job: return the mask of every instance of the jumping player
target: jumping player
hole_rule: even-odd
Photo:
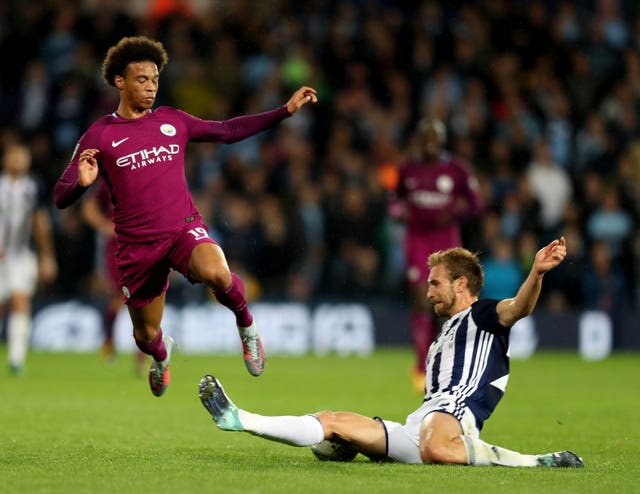
[[[119,91],[120,98],[117,110],[93,123],[79,141],[70,162],[55,185],[54,196],[57,207],[64,208],[75,202],[100,175],[108,186],[113,207],[113,220],[118,241],[117,257],[121,290],[131,318],[134,338],[141,351],[153,357],[149,373],[151,392],[160,397],[169,385],[169,363],[175,343],[160,327],[171,268],[178,271],[192,283],[204,283],[221,303],[235,314],[247,369],[254,376],[261,375],[264,367],[264,350],[244,294],[244,286],[239,276],[230,272],[223,250],[210,236],[188,189],[184,168],[185,147],[189,141],[233,143],[270,128],[299,110],[306,104],[318,102],[314,88],[304,86],[297,90],[285,105],[271,111],[220,121],[203,120],[168,106],[153,108],[159,85],[159,75],[169,59],[162,43],[142,36],[124,38],[108,50],[102,65],[102,73],[106,83]]]
[[[412,383],[417,392],[423,392],[426,354],[439,329],[429,300],[426,296],[429,269],[424,260],[433,252],[461,245],[460,223],[478,216],[482,211],[482,202],[478,188],[478,183],[470,165],[460,158],[444,151],[446,139],[446,128],[440,120],[426,119],[419,122],[415,137],[418,156],[401,163],[398,169],[399,176],[395,195],[389,206],[390,215],[395,219],[406,223],[405,247],[406,275],[410,291],[411,309],[410,318],[411,334],[416,360],[412,375]]]
[[[208,374],[200,382],[199,397],[219,428],[230,431],[242,431],[294,446],[310,446],[328,440],[375,460],[390,460],[404,463],[490,465],[521,467],[583,467],[583,461],[570,450],[538,455],[520,453],[486,443],[478,437],[484,423],[491,415],[504,393],[509,377],[509,332],[515,322],[531,313],[538,299],[544,274],[562,262],[566,255],[566,239],[560,238],[538,251],[529,275],[514,297],[501,300],[478,298],[484,279],[482,267],[476,255],[461,247],[435,252],[429,258],[430,269],[428,295],[437,315],[447,318],[442,330],[429,350],[426,375],[426,393],[422,405],[408,416],[404,424],[348,412],[325,411],[303,416],[266,417],[237,408],[225,393],[219,380]]]

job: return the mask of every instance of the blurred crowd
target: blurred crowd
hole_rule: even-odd
[[[100,66],[107,49],[123,36],[145,34],[163,42],[171,58],[162,76],[157,104],[170,104],[202,118],[219,120],[275,108],[303,83],[317,88],[319,103],[265,133],[233,145],[196,144],[189,150],[186,173],[199,209],[225,251],[232,269],[244,277],[251,298],[300,300],[404,297],[403,226],[392,221],[386,208],[395,186],[397,165],[409,154],[416,122],[425,115],[443,120],[448,130],[447,149],[469,161],[479,178],[487,207],[481,219],[463,225],[464,246],[480,253],[487,272],[486,296],[513,296],[540,245],[562,234],[567,238],[568,260],[547,277],[540,305],[550,310],[597,308],[615,314],[640,307],[639,271],[640,159],[640,6],[621,0],[544,1],[538,0],[428,1],[345,0],[296,2],[281,0],[154,1],[0,0],[0,146],[15,138],[27,139],[33,154],[33,170],[49,193],[70,158],[75,143],[91,122],[116,108],[119,95],[101,81]],[[58,212],[50,201],[61,276],[45,293],[54,297],[85,296],[100,292],[99,236],[83,220],[76,207]]]

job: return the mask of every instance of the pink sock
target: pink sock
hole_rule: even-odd
[[[241,327],[248,327],[253,323],[253,318],[248,308],[248,304],[244,294],[244,285],[240,277],[236,274],[232,272],[231,275],[232,281],[230,286],[223,291],[217,292],[213,292],[219,302],[223,305],[231,310],[235,314],[237,325]]]
[[[417,359],[417,369],[424,373],[425,370],[425,361],[428,350],[433,340],[433,322],[431,317],[427,314],[421,311],[413,311],[411,314],[411,335],[413,344]]]
[[[148,343],[142,342],[135,340],[138,347],[143,353],[150,355],[158,362],[162,362],[166,358],[167,354],[166,348],[162,339],[163,334],[162,329],[160,329],[156,338],[152,341]]]

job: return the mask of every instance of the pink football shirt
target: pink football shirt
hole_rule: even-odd
[[[268,112],[238,117],[224,121],[213,121],[203,120],[171,107],[164,106],[150,111],[143,117],[136,119],[125,119],[114,113],[103,117],[90,126],[78,143],[71,160],[55,186],[54,197],[57,207],[64,208],[75,202],[87,189],[78,184],[78,158],[83,149],[96,148],[101,152],[97,156],[101,175],[108,187],[113,205],[113,218],[118,238],[128,242],[145,242],[165,238],[199,216],[187,185],[184,168],[185,145],[190,141],[233,143],[266,130],[290,115],[285,106]]]

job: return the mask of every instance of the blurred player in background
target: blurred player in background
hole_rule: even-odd
[[[570,451],[534,455],[520,453],[486,443],[478,437],[484,423],[492,414],[504,394],[509,376],[509,337],[511,326],[532,312],[539,297],[544,274],[561,263],[566,255],[566,241],[561,237],[538,251],[529,274],[514,297],[505,299],[478,299],[484,280],[484,274],[478,256],[460,247],[434,253],[429,258],[430,269],[428,295],[437,315],[448,318],[428,354],[425,397],[420,407],[408,416],[404,424],[348,412],[325,411],[303,416],[266,417],[237,408],[228,397],[216,377],[207,374],[200,382],[199,397],[221,430],[241,431],[294,446],[313,446],[329,440],[356,453],[361,453],[375,460],[387,460],[415,464],[466,464],[475,466],[496,465],[519,467],[583,467],[582,459]]]
[[[108,186],[113,207],[113,220],[118,241],[117,257],[121,288],[132,321],[134,338],[141,351],[153,357],[149,373],[150,389],[155,396],[162,396],[170,382],[169,363],[175,343],[169,335],[163,335],[161,324],[171,269],[178,271],[192,283],[203,283],[210,288],[218,301],[234,313],[243,348],[245,366],[254,377],[262,374],[264,366],[264,350],[245,296],[243,283],[239,276],[230,272],[224,252],[209,235],[207,227],[195,206],[187,185],[184,167],[186,144],[191,141],[233,143],[271,128],[309,103],[317,103],[316,90],[305,86],[296,91],[285,105],[271,111],[222,121],[206,121],[169,106],[153,108],[159,85],[159,75],[169,59],[162,44],[143,36],[123,38],[108,50],[102,66],[104,80],[119,91],[120,98],[117,110],[93,123],[79,141],[70,162],[55,186],[54,194],[57,207],[65,208],[77,201],[100,175]]]
[[[54,251],[51,223],[41,185],[29,173],[31,165],[31,151],[26,145],[16,142],[6,144],[2,158],[2,172],[0,176],[0,322],[6,314],[6,332],[10,370],[17,374],[22,370],[25,364],[31,330],[31,302],[39,281],[46,283],[53,282],[57,275],[57,264]]]
[[[103,344],[103,355],[108,360],[113,360],[115,356],[114,339],[115,320],[124,303],[122,294],[120,290],[119,277],[116,256],[118,244],[115,232],[115,226],[112,219],[113,207],[110,200],[108,186],[102,180],[91,194],[87,194],[83,199],[81,206],[82,215],[86,223],[90,225],[98,234],[98,244],[101,248],[98,258],[101,286],[106,292],[108,300],[103,315],[105,338]],[[146,355],[138,349],[135,357],[137,373],[143,374],[146,363]]]
[[[412,374],[412,385],[417,392],[424,392],[425,355],[440,329],[433,312],[433,308],[426,296],[429,269],[425,261],[432,252],[462,245],[460,223],[479,216],[482,211],[482,201],[478,188],[478,182],[470,165],[463,160],[444,151],[446,139],[446,127],[440,120],[424,119],[419,122],[415,136],[414,145],[418,151],[415,156],[400,164],[396,193],[389,206],[389,212],[394,219],[405,222],[406,226],[405,246],[406,274],[410,292],[411,308],[410,319],[412,344],[417,358]]]

